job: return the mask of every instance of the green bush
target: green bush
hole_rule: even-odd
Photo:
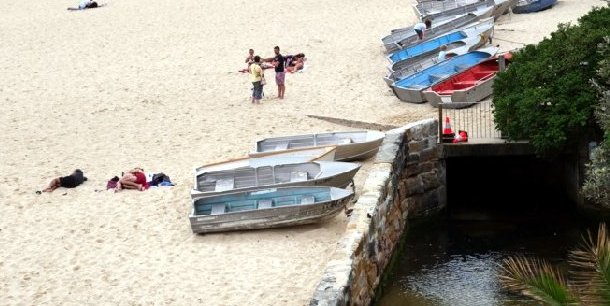
[[[604,138],[600,145],[593,151],[591,162],[587,164],[586,177],[582,190],[585,197],[603,207],[610,208],[610,38],[607,37],[604,42],[599,47],[599,51],[603,58],[600,62],[597,76],[592,82],[599,95],[599,103],[595,109],[595,117],[599,126],[604,130]]]
[[[578,25],[560,24],[555,32],[536,45],[528,45],[515,52],[509,69],[498,74],[493,86],[494,94],[493,102],[496,127],[511,140],[528,139],[538,154],[547,156],[563,152],[592,130],[598,128],[592,114],[598,102],[597,92],[590,84],[590,80],[595,76],[598,64],[603,57],[597,50],[597,45],[603,42],[604,37],[610,35],[610,7],[596,7],[578,20]]]

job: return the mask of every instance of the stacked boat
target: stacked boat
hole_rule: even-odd
[[[414,12],[420,21],[431,20],[433,25],[424,31],[424,39],[420,41],[413,27],[392,30],[391,34],[382,39],[390,63],[384,80],[400,100],[413,103],[423,103],[430,101],[433,106],[455,102],[454,108],[466,107],[491,95],[492,85],[497,70],[499,57],[495,56],[499,49],[491,45],[494,32],[494,21],[506,13],[517,4],[517,0],[422,0],[413,6]],[[451,78],[458,74],[462,77]]]
[[[425,69],[438,63],[438,54],[442,46],[446,47],[448,56],[462,55],[487,44],[493,35],[494,23],[493,18],[489,17],[453,31],[427,40],[406,48],[401,49],[387,56],[387,58],[390,62],[388,69],[389,73],[384,79],[389,86],[393,87],[394,83],[406,77]]]
[[[520,14],[532,13],[548,9],[557,3],[557,0],[518,0],[512,10],[513,13]]]
[[[354,198],[353,190],[344,189],[353,183],[353,177],[361,167],[360,163],[346,161],[360,160],[371,157],[378,151],[385,134],[377,131],[349,131],[288,136],[263,139],[256,142],[250,156],[205,165],[194,169],[194,186],[191,192],[193,207],[190,216],[191,228],[194,233],[204,233],[235,230],[257,229],[290,226],[317,222],[334,217]]]

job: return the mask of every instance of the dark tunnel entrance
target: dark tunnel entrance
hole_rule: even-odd
[[[449,213],[467,209],[510,211],[517,210],[535,210],[562,207],[563,208],[574,208],[576,204],[571,202],[566,190],[562,161],[548,161],[528,155],[527,156],[457,157],[446,159],[446,172],[447,204]]]

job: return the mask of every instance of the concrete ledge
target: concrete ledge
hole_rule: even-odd
[[[446,158],[470,156],[514,156],[535,155],[533,148],[529,142],[509,142],[505,143],[467,143],[445,144],[439,144],[440,158]]]

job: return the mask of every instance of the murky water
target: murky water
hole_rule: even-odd
[[[382,290],[377,306],[410,305],[426,306],[449,305],[453,306],[462,305],[541,305],[526,298],[510,294],[502,290],[497,277],[498,264],[508,256],[518,254],[542,257],[565,269],[565,260],[568,250],[572,249],[582,241],[581,235],[589,229],[596,233],[597,223],[582,217],[566,203],[553,199],[548,199],[542,203],[519,203],[519,205],[493,205],[489,203],[485,206],[453,203],[456,208],[449,210],[447,214],[424,223],[410,225],[401,255]]]

